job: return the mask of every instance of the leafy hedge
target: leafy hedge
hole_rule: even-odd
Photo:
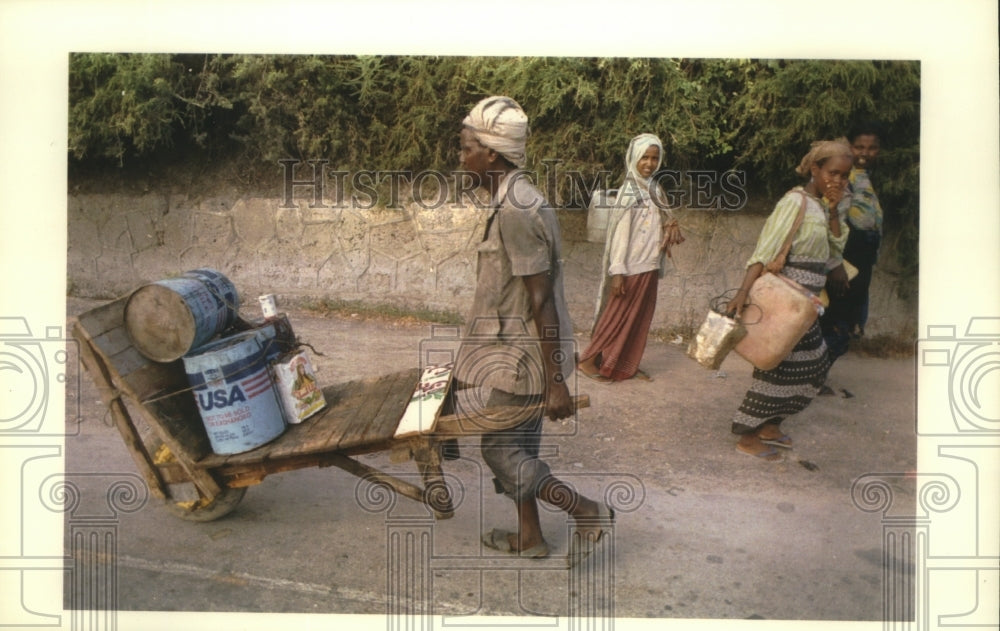
[[[612,182],[622,177],[624,149],[632,135],[651,130],[665,140],[666,165],[675,169],[744,170],[751,189],[772,196],[797,181],[793,169],[814,139],[841,136],[856,122],[875,118],[884,125],[882,165],[874,177],[887,214],[888,227],[900,236],[900,264],[915,271],[917,253],[920,79],[918,62],[878,61],[580,58],[105,54],[73,54],[70,60],[69,152],[72,163],[104,163],[113,168],[178,154],[187,160],[236,153],[248,168],[276,164],[279,159],[327,159],[331,168],[418,171],[455,168],[457,160],[457,129],[468,108],[485,95],[503,93],[518,100],[530,116],[529,168],[542,172],[543,162],[558,161],[562,170],[580,170],[587,182],[608,171]]]

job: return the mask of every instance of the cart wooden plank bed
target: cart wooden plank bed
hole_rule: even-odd
[[[327,408],[301,423],[289,426],[281,436],[250,451],[225,456],[213,453],[193,397],[189,392],[182,360],[162,364],[148,360],[134,348],[124,327],[124,297],[77,316],[72,322],[72,335],[79,341],[81,361],[93,379],[130,454],[152,495],[164,501],[169,511],[185,519],[207,522],[232,512],[250,486],[260,483],[267,475],[309,467],[336,466],[352,474],[390,487],[398,494],[425,503],[439,519],[453,516],[452,500],[442,472],[441,439],[484,432],[482,425],[453,415],[441,416],[428,432],[396,438],[397,427],[422,373],[416,368],[374,378],[357,380],[324,387]],[[355,456],[389,450],[392,461],[415,460],[423,487],[400,479],[358,461]],[[586,407],[590,402],[585,395],[575,398],[576,407]],[[488,429],[502,429],[503,425],[491,422]],[[490,417],[490,409],[478,413]]]

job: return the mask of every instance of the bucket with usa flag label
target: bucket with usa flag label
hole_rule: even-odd
[[[199,349],[197,353],[183,358],[186,373],[213,450],[216,454],[225,455],[245,452],[265,444],[282,434],[286,426],[268,368],[267,343],[257,331],[248,331],[215,342]]]

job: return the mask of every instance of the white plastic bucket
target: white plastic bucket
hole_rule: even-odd
[[[274,439],[284,431],[285,423],[267,366],[266,347],[259,332],[250,331],[209,344],[198,353],[183,358],[186,373],[213,450],[217,454],[226,455],[249,451]]]
[[[196,350],[235,322],[239,307],[238,293],[232,282],[217,270],[205,268],[185,272],[181,277],[160,280],[142,287],[133,292],[125,306],[124,319],[127,333],[134,347],[147,358],[160,362],[170,362]]]
[[[587,241],[604,244],[606,240],[610,211],[615,202],[618,190],[598,190],[593,193],[588,209],[587,220]]]

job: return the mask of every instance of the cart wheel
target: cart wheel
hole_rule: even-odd
[[[199,493],[199,499],[191,501],[179,501],[167,499],[165,505],[168,511],[175,516],[189,521],[202,522],[208,522],[221,518],[234,510],[246,494],[247,487],[233,488],[223,487],[218,495],[213,500],[209,500]],[[152,456],[154,465],[162,465],[176,461],[169,448],[157,437],[150,432],[144,438]]]
[[[247,487],[239,488],[223,488],[213,501],[202,498],[196,501],[184,502],[178,502],[167,500],[165,504],[168,511],[175,516],[188,521],[201,522],[208,522],[221,518],[234,510],[246,494]]]

